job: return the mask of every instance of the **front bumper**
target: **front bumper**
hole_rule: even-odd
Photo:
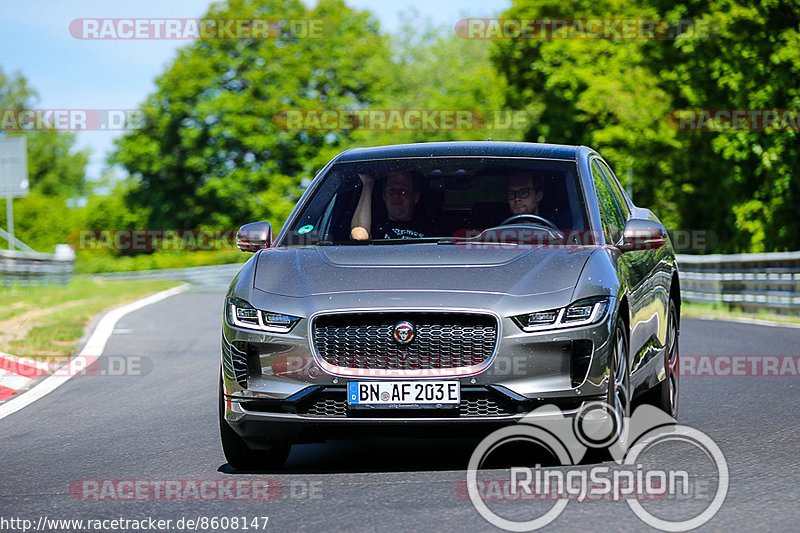
[[[349,409],[346,404],[346,390],[341,387],[319,387],[296,400],[252,400],[226,396],[225,418],[230,426],[254,449],[272,446],[278,443],[301,443],[320,442],[330,439],[351,439],[365,437],[449,437],[481,437],[496,429],[517,423],[535,409],[544,405],[557,405],[565,417],[575,416],[586,403],[602,399],[598,397],[575,400],[548,401],[542,400],[514,400],[505,392],[482,387],[465,387],[462,391],[462,402],[458,409]]]
[[[513,424],[541,405],[557,405],[566,417],[578,412],[585,403],[606,398],[612,320],[608,318],[597,324],[565,330],[524,333],[508,319],[503,319],[501,340],[489,366],[480,374],[427,378],[459,380],[462,392],[462,403],[458,409],[393,409],[351,410],[346,403],[347,381],[393,379],[377,371],[348,376],[330,374],[316,362],[306,336],[293,334],[273,335],[223,325],[222,360],[227,423],[253,447],[270,446],[277,442],[317,442],[329,439],[367,436],[448,437],[485,435],[497,428]]]

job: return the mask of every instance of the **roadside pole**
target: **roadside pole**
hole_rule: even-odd
[[[27,167],[26,137],[22,136],[9,137],[4,135],[0,139],[0,194],[6,198],[6,209],[8,232],[8,249],[13,251],[17,248],[15,234],[13,211],[13,198],[27,196],[29,189]]]
[[[10,237],[8,240],[8,247],[12,252],[15,248],[15,240],[13,214],[13,205],[11,187],[6,187],[6,208],[7,226]],[[0,175],[0,183],[6,183],[6,166],[10,158],[6,155],[0,163],[0,168],[2,171],[2,175]]]

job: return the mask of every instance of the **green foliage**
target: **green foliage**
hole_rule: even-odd
[[[26,197],[14,200],[14,211],[15,233],[16,237],[38,251],[52,253],[56,244],[65,243],[69,234],[73,228],[78,226],[80,219],[78,213],[67,206],[66,199],[62,197],[48,196],[35,190]],[[5,227],[5,209],[2,209],[2,223]]]
[[[655,62],[662,68],[656,72],[674,97],[678,108],[729,109],[800,109],[800,7],[795,0],[715,0],[706,2],[684,1],[663,3],[664,17],[696,19],[712,31],[709,39],[683,38],[657,50],[662,59]],[[684,217],[688,227],[709,227],[721,234],[722,251],[762,251],[800,249],[800,220],[797,215],[800,198],[800,132],[796,129],[785,130],[700,132],[688,134],[680,175],[688,193],[683,204]]]
[[[338,148],[339,139],[322,132],[281,130],[277,116],[287,109],[320,109],[367,106],[382,87],[378,67],[387,53],[385,39],[379,35],[376,21],[371,15],[349,9],[341,0],[323,0],[314,9],[307,9],[300,0],[234,0],[211,8],[208,18],[239,18],[324,19],[324,38],[318,39],[284,35],[275,39],[200,40],[182,49],[174,63],[157,81],[158,91],[145,102],[143,127],[121,138],[113,161],[125,167],[138,183],[129,196],[132,204],[150,208],[148,223],[151,227],[230,227],[246,221],[268,219],[279,228],[301,193],[302,178],[310,178]]]
[[[8,132],[9,136],[26,135],[28,176],[30,184],[29,196],[13,200],[16,237],[38,251],[52,252],[55,244],[63,243],[71,229],[79,224],[80,217],[76,211],[68,207],[68,200],[78,198],[86,189],[84,169],[88,161],[89,151],[75,151],[75,135],[69,132],[49,131],[30,131],[25,133]],[[25,77],[18,73],[8,77],[0,67],[0,109],[28,109],[34,107],[39,97],[29,85]],[[0,225],[5,228],[7,224],[6,211],[3,207],[0,211]],[[0,199],[0,203],[5,203],[5,199]]]
[[[441,140],[496,139],[590,145],[605,155],[624,184],[627,169],[634,171],[634,201],[655,210],[670,229],[711,230],[719,243],[716,253],[800,249],[799,131],[679,131],[669,117],[675,109],[800,109],[800,9],[795,0],[516,0],[503,17],[519,19],[644,18],[668,21],[691,20],[697,24],[671,40],[521,39],[495,41],[462,39],[451,26],[435,27],[411,11],[397,34],[383,34],[373,14],[348,7],[342,0],[321,0],[314,8],[299,0],[229,0],[212,5],[207,18],[323,20],[323,38],[301,38],[288,31],[269,39],[198,40],[183,48],[156,81],[156,91],[142,104],[143,126],[120,137],[110,163],[122,167],[130,178],[91,184],[84,179],[87,152],[75,150],[75,135],[62,132],[27,132],[32,195],[14,202],[19,237],[45,252],[80,229],[228,229],[254,220],[269,220],[277,231],[311,178],[336,154],[350,147]],[[522,129],[488,127],[464,130],[323,130],[286,128],[284,115],[287,110],[321,111],[329,109],[409,110],[414,109],[472,110],[492,121],[498,110],[524,112],[528,121]],[[172,267],[241,259],[237,252],[158,252],[134,257],[112,252],[80,251],[78,267],[86,272]],[[0,109],[34,107],[37,96],[21,74],[7,75],[0,69]],[[698,28],[711,30],[709,37],[697,33]]]
[[[26,141],[28,156],[28,173],[32,191],[39,192],[44,195],[68,198],[76,198],[83,195],[87,192],[87,185],[85,177],[85,170],[89,157],[89,149],[75,151],[76,136],[71,132],[49,131],[28,132]]]
[[[559,2],[552,0],[516,0],[505,18],[652,18],[674,24],[683,19],[695,22],[674,40],[510,40],[497,42],[492,59],[509,83],[506,99],[511,107],[530,107],[540,119],[526,134],[526,140],[589,145],[603,153],[620,176],[630,167],[635,175],[634,198],[638,204],[653,208],[670,227],[711,230],[719,237],[719,252],[800,249],[800,220],[796,215],[800,196],[798,131],[678,131],[667,118],[674,109],[800,109],[800,10],[793,0],[717,0],[705,3],[695,0],[641,0],[631,3],[618,0]],[[711,34],[705,37],[701,30],[710,28]]]
[[[490,136],[496,140],[521,140],[524,132],[506,128],[493,128],[498,112],[505,110],[505,98],[506,82],[489,61],[489,50],[483,42],[455,37],[452,26],[435,27],[427,20],[420,20],[417,12],[406,13],[400,30],[391,37],[393,60],[382,66],[387,86],[371,107],[376,109],[393,110],[411,110],[418,109],[475,111],[475,129],[428,130],[420,129],[390,131],[384,130],[367,130],[357,131],[350,135],[350,142],[354,146],[457,140],[484,140]]]
[[[674,189],[666,177],[672,174],[670,154],[679,147],[679,141],[665,119],[672,106],[671,96],[659,87],[658,80],[652,73],[644,41],[636,40],[568,39],[539,40],[533,39],[497,41],[492,59],[508,81],[507,102],[510,107],[529,109],[538,119],[524,136],[527,141],[588,145],[603,153],[624,185],[627,169],[632,168],[635,178],[634,197],[639,204],[653,207],[668,226],[675,226],[679,221]],[[504,17],[521,19],[608,18],[654,18],[655,10],[644,5],[616,0],[564,2],[550,0],[542,2],[517,1]]]
[[[86,150],[76,152],[74,148],[76,140],[74,133],[51,130],[49,131],[30,131],[23,133],[26,137],[28,172],[31,191],[38,192],[48,196],[57,196],[65,198],[76,198],[85,192],[85,176],[84,171],[90,153]],[[0,109],[29,109],[35,107],[39,97],[34,89],[29,86],[25,77],[18,73],[10,77],[6,75],[0,66]],[[8,132],[8,136],[23,135],[19,132]]]

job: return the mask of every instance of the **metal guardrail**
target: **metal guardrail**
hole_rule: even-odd
[[[677,255],[680,272],[681,292],[682,299],[690,302],[731,304],[752,312],[762,310],[783,313],[800,313],[800,252],[716,255],[693,256],[689,255]]]
[[[32,285],[67,284],[71,279],[73,272],[73,257],[27,251],[20,251],[0,250],[0,285],[6,286],[17,285]]]
[[[749,311],[766,310],[783,313],[800,313],[800,252],[717,255],[678,255],[682,298],[686,301],[702,303],[721,303],[735,305]],[[73,263],[71,259],[58,259],[52,254],[0,250],[0,283],[7,285],[14,284],[27,285],[70,282],[73,272]],[[231,264],[171,269],[95,274],[91,276],[103,279],[167,279],[184,280],[203,290],[225,290],[244,263]]]
[[[181,280],[192,283],[195,287],[205,290],[226,290],[232,280],[242,267],[243,263],[221,265],[155,270],[92,274],[96,278],[113,280],[120,279],[160,279]]]

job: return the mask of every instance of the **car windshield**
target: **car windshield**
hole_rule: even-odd
[[[504,241],[517,241],[524,237],[565,243],[564,235],[585,232],[587,225],[586,211],[574,161],[475,157],[460,158],[411,158],[343,163],[335,164],[316,182],[278,245],[402,244],[431,241],[443,243],[484,238],[502,228]]]

